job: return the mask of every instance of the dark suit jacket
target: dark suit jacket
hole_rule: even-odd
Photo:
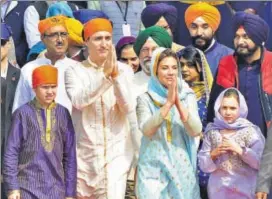
[[[26,64],[26,59],[28,52],[29,51],[24,29],[24,13],[29,4],[29,2],[25,1],[16,1],[18,2],[16,6],[12,8],[10,12],[8,12],[4,18],[4,20],[11,28],[13,33],[12,37],[14,41],[15,50],[17,63],[21,67]]]
[[[1,137],[2,142],[5,140],[8,135],[8,133],[11,123],[12,109],[15,93],[17,85],[19,80],[20,74],[20,70],[17,68],[16,68],[9,63],[8,68],[6,80],[7,84],[6,92],[6,96],[5,99],[2,99],[2,103],[4,103],[5,107],[5,117],[1,116],[1,129],[5,129],[4,132],[1,132]],[[2,143],[2,145],[3,146],[4,143]]]

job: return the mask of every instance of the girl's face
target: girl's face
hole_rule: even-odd
[[[238,99],[233,96],[229,96],[231,97],[224,97],[221,104],[219,111],[219,112],[225,121],[226,122],[229,124],[230,124],[236,121],[236,120],[239,116],[239,104],[237,100]]]
[[[178,65],[177,60],[173,57],[165,57],[165,58],[161,60],[158,66],[157,75],[158,78],[161,84],[165,86],[167,89],[167,85],[171,84],[171,82],[175,79],[173,78],[177,78],[178,72]]]
[[[197,70],[197,66],[193,65],[194,64],[188,61],[182,57],[181,57],[180,61],[182,74],[183,79],[189,84],[190,84],[196,81],[200,81],[200,75],[198,71]]]

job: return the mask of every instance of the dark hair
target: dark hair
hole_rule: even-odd
[[[120,49],[116,48],[117,61],[118,60],[122,59],[121,58],[121,56],[123,49],[124,49],[132,47],[133,49],[133,44],[135,43],[131,42],[133,43],[130,43],[123,45]]]
[[[5,46],[6,44],[9,40],[10,39],[1,39],[1,46]]]
[[[201,58],[199,53],[196,48],[195,48],[191,46],[190,46],[188,47],[187,47],[178,52],[179,59],[183,58],[187,60],[188,62],[192,62],[196,69],[197,69],[196,64],[197,66],[197,62],[201,67]],[[197,70],[199,73],[201,72]]]
[[[232,88],[229,89],[225,92],[223,97],[233,97],[237,99],[239,105],[240,101],[239,99],[239,95],[238,91]]]

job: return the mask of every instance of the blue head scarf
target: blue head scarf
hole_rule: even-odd
[[[59,15],[63,15],[67,17],[74,18],[72,9],[70,7],[67,3],[63,2],[58,2],[51,4],[48,9],[46,14],[46,18],[47,18]]]

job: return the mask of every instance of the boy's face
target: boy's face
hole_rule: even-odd
[[[53,102],[56,96],[57,89],[57,85],[55,84],[43,84],[38,86],[34,89],[34,90],[37,99],[41,105],[48,106]]]

